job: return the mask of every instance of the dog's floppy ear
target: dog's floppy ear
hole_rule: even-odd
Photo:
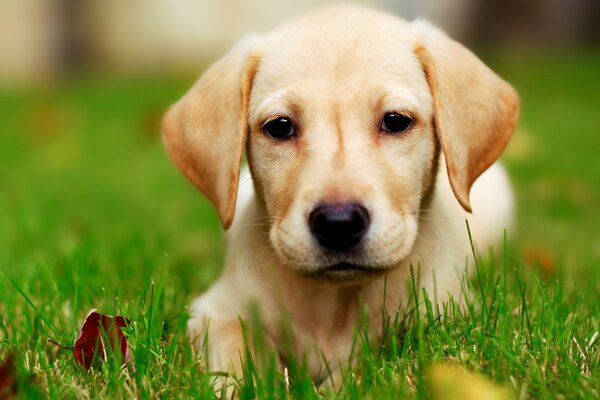
[[[469,193],[473,183],[500,155],[512,135],[519,116],[519,99],[514,89],[486,66],[470,51],[427,22],[417,20],[412,24],[415,31],[414,51],[421,63],[434,100],[435,116],[435,128],[445,156],[451,186],[457,199],[465,210],[471,212]]]
[[[226,229],[231,225],[235,211],[240,166],[244,151],[247,127],[247,117],[248,99],[254,75],[258,67],[260,57],[255,38],[237,46],[208,69],[182,99],[172,105],[163,119],[162,130],[164,144],[170,156],[186,177],[190,180],[207,196],[218,212],[222,225]]]

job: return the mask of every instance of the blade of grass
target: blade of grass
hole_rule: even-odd
[[[57,338],[59,336],[58,332],[54,325],[43,315],[27,295],[21,288],[4,269],[0,269],[6,277],[26,301],[34,310],[41,319],[48,327]]]

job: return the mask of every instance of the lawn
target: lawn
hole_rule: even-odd
[[[212,397],[211,377],[203,372],[185,337],[186,311],[191,299],[209,286],[219,274],[224,251],[217,217],[207,202],[173,167],[161,147],[158,125],[162,110],[193,82],[193,76],[145,76],[128,79],[93,75],[32,89],[4,89],[0,94],[0,366],[10,353],[15,355],[16,389],[22,398]],[[600,398],[600,122],[600,53],[595,51],[564,54],[527,54],[491,57],[490,63],[519,90],[522,98],[522,119],[517,133],[504,157],[518,197],[517,230],[510,232],[505,251],[479,257],[479,276],[466,283],[472,287],[473,299],[465,313],[449,307],[443,320],[427,315],[390,324],[382,347],[370,348],[359,338],[356,361],[339,393],[315,389],[299,362],[289,365],[289,382],[276,370],[258,373],[251,367],[241,389],[242,398],[423,398],[436,393],[436,383],[431,365],[457,365],[519,398]],[[123,369],[116,361],[91,372],[77,365],[72,353],[48,342],[48,338],[72,346],[86,313],[93,307],[106,314],[127,316],[132,322],[126,330],[133,362]]]

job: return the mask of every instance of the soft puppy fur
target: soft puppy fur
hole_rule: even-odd
[[[208,332],[207,361],[210,369],[240,373],[245,344],[240,319],[248,318],[254,305],[259,307],[268,342],[282,353],[281,320],[286,318],[293,334],[293,350],[306,356],[315,377],[323,370],[323,355],[334,366],[349,356],[359,309],[364,306],[370,316],[369,327],[379,333],[383,316],[405,309],[409,296],[410,265],[420,272],[419,283],[438,304],[452,296],[460,302],[462,277],[469,268],[470,246],[465,224],[468,218],[476,245],[483,250],[498,243],[511,220],[513,201],[507,177],[496,161],[509,140],[517,123],[519,108],[517,92],[481,62],[474,54],[425,21],[409,22],[387,13],[354,7],[332,7],[301,16],[260,37],[249,37],[209,68],[185,96],[170,108],[163,121],[163,135],[166,148],[177,166],[213,203],[227,232],[228,251],[222,275],[190,308],[189,334],[199,348]],[[245,152],[250,172],[239,172]]]

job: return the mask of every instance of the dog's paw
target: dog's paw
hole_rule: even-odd
[[[215,376],[212,382],[213,391],[216,397],[220,399],[239,399],[240,397],[239,381],[234,377],[228,374],[221,375]]]
[[[195,315],[188,322],[188,334],[191,342],[201,358],[204,366],[208,371],[231,375],[238,378],[242,376],[242,372],[243,360],[245,352],[245,343],[242,328],[239,320],[225,320],[217,318],[210,318],[204,315]]]

